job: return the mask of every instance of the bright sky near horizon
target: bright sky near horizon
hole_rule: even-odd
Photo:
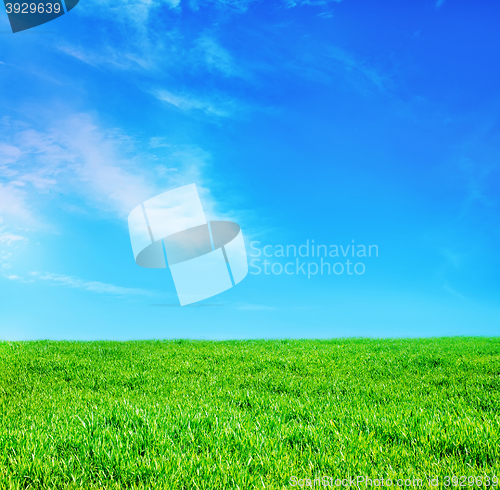
[[[500,62],[500,4],[494,1],[424,0],[418,2],[351,0],[254,1],[250,0],[134,1],[82,0],[71,12],[43,25],[12,35],[5,10],[0,16],[0,340],[40,339],[243,338],[373,336],[500,335]],[[169,270],[140,268],[134,261],[127,224],[128,214],[140,203],[160,193],[195,182],[207,219],[230,219],[242,226],[251,271],[242,282],[216,297],[181,308]],[[321,265],[321,258],[331,263],[362,262],[364,273],[307,274],[307,264]],[[279,246],[312,251],[314,245],[338,251],[339,257],[276,257]],[[376,246],[377,256],[352,258],[352,246]]]

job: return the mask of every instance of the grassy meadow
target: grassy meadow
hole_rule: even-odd
[[[460,476],[500,477],[500,338],[380,339],[236,341],[26,342],[0,342],[0,488],[80,489],[191,489],[308,488],[306,478],[325,477],[344,478],[362,475],[372,478],[418,478]]]

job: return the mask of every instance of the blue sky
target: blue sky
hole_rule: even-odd
[[[0,339],[52,339],[211,338],[472,335],[500,335],[500,235],[499,212],[500,164],[500,66],[498,62],[500,7],[491,1],[275,1],[106,1],[83,0],[71,12],[47,24],[12,35],[5,12],[0,19]],[[234,219],[241,227],[250,253],[252,240],[264,245],[336,244],[376,244],[379,256],[363,259],[366,273],[358,275],[249,274],[238,286],[192,307],[180,307],[169,270],[144,269],[134,264],[126,217],[137,204],[164,191],[196,182],[208,219]]]

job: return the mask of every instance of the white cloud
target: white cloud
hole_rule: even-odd
[[[7,220],[11,221],[15,224],[21,224],[23,223],[33,225],[34,221],[31,210],[27,202],[25,191],[10,183],[9,182],[5,183],[0,182],[0,216],[7,224]]]
[[[135,43],[129,45],[130,32],[123,33],[123,43],[116,40],[111,44],[108,39],[93,48],[84,48],[68,44],[62,44],[57,47],[63,53],[91,66],[108,69],[123,70],[140,73],[142,77],[136,82],[139,88],[154,96],[161,101],[187,112],[197,111],[209,116],[230,117],[244,106],[227,96],[216,93],[200,95],[189,89],[181,90],[172,90],[168,87],[164,87],[164,81],[169,80],[171,85],[175,85],[175,77],[186,72],[196,71],[200,74],[228,78],[251,78],[236,62],[230,52],[209,35],[187,39],[172,27],[171,31],[163,32],[160,38],[155,28],[134,34]],[[125,27],[121,23],[119,31]],[[149,82],[144,84],[144,78]],[[158,85],[158,89],[151,88]]]
[[[126,218],[132,209],[140,203],[167,190],[192,183],[196,184],[206,212],[213,219],[219,219],[224,217],[208,189],[209,183],[205,176],[205,170],[211,155],[196,147],[170,145],[163,137],[152,137],[143,144],[118,129],[103,129],[89,114],[76,114],[59,120],[46,122],[44,132],[24,127],[22,131],[16,132],[19,125],[12,124],[8,137],[10,146],[17,148],[18,159],[9,165],[9,172],[0,170],[0,218],[4,217],[4,226],[8,226],[10,243],[20,234],[14,228],[25,226],[33,230],[42,228],[47,215],[45,208],[38,206],[36,192],[70,195],[73,202],[75,197],[83,201],[88,208],[104,212],[107,216],[121,219],[126,226]],[[68,202],[65,210],[71,210],[75,203]],[[57,204],[64,207],[65,199],[59,199]],[[53,201],[45,201],[47,207]]]
[[[206,6],[212,5],[219,9],[231,12],[235,14],[243,14],[247,12],[251,5],[259,3],[259,0],[189,0],[189,6],[194,10],[199,10]],[[343,0],[282,0],[281,2],[286,8],[290,8],[304,6],[324,6],[330,3],[338,3]]]
[[[8,145],[0,142],[0,166],[4,166],[12,164],[18,160],[22,153],[20,149],[14,146]]]
[[[134,288],[128,288],[100,282],[96,281],[86,281],[76,277],[57,274],[47,272],[43,273],[37,272],[31,272],[30,274],[33,279],[37,281],[46,281],[52,285],[58,285],[76,289],[79,289],[100,294],[106,294],[120,296],[140,295],[145,296],[157,296],[159,293],[142,289]],[[17,279],[19,276],[13,276]]]
[[[118,131],[106,131],[98,127],[87,114],[78,114],[55,123],[50,129],[43,131],[32,129],[12,133],[11,138],[15,140],[18,158],[16,162],[9,164],[8,171],[0,169],[0,177],[8,181],[0,184],[0,215],[9,218],[10,224],[29,221],[33,214],[27,198],[35,193],[30,190],[47,191],[55,189],[82,197],[96,207],[99,207],[123,217],[138,203],[155,192],[154,182],[147,182],[146,172],[135,170],[133,158],[125,155],[129,139]]]
[[[206,65],[210,70],[214,70],[222,74],[227,77],[244,77],[245,75],[240,67],[239,68],[229,51],[223,47],[213,38],[205,35],[200,38],[197,42],[198,47],[201,52],[204,61]]]
[[[121,46],[118,50],[110,45],[103,45],[98,51],[94,51],[80,47],[68,44],[60,44],[57,49],[69,56],[77,59],[82,62],[95,67],[103,66],[110,67],[119,70],[151,70],[155,68],[155,63],[153,59],[152,53],[147,45],[140,49],[136,46],[135,50]]]
[[[339,3],[343,0],[285,0],[285,3],[288,8],[290,8],[298,6],[318,6],[322,7],[327,5],[331,3]]]
[[[240,83],[258,83],[254,78],[261,65],[254,65],[233,54],[215,35],[216,29],[210,28],[201,32],[184,27],[178,20],[183,9],[201,10],[210,9],[218,13],[214,20],[220,20],[220,24],[226,23],[229,14],[243,15],[258,0],[191,0],[183,2],[173,0],[166,2],[161,0],[123,1],[118,5],[110,0],[89,0],[88,10],[80,11],[81,15],[92,14],[95,23],[102,23],[102,29],[95,29],[96,38],[93,43],[80,46],[68,42],[60,43],[57,49],[61,52],[91,66],[105,70],[125,70],[130,72],[130,82],[165,103],[188,113],[220,118],[233,116],[247,106],[233,88],[227,88],[226,78],[239,79]],[[379,72],[343,53],[333,52],[329,57],[340,60],[348,70],[353,70],[365,80],[369,80],[380,88],[386,82]],[[217,86],[226,88],[228,96],[222,93],[199,94],[188,85],[191,78],[195,78],[210,77],[222,79]],[[331,82],[323,65],[324,59],[315,60],[311,66],[306,59],[299,63],[296,71],[302,76],[318,74]],[[281,5],[287,8],[309,6],[324,9],[325,5],[336,4],[340,0],[282,0]],[[290,59],[296,60],[298,53],[292,53]],[[182,80],[184,86],[180,89],[177,80]],[[113,29],[104,29],[109,24],[113,24]]]
[[[117,4],[112,0],[89,0],[86,9],[79,10],[79,15],[92,15],[92,22],[101,25],[102,29],[96,28],[94,33],[96,42],[93,46],[84,48],[67,42],[60,43],[58,49],[62,52],[92,66],[125,70],[144,70],[150,72],[166,65],[171,66],[182,61],[185,57],[182,52],[172,60],[172,56],[178,51],[177,40],[177,29],[169,24],[159,31],[150,25],[151,20],[158,21],[160,11],[164,11],[165,7],[174,12],[179,10],[180,0],[144,0],[140,1],[130,0],[124,0]],[[107,27],[113,25],[112,30]],[[92,46],[92,42],[85,45]]]
[[[166,90],[158,90],[153,93],[161,101],[174,106],[184,111],[198,110],[210,115],[214,115],[220,117],[228,117],[231,113],[227,110],[217,106],[217,104],[209,100],[198,99],[189,95],[181,94],[175,94]]]
[[[94,124],[91,117],[85,114],[80,114],[67,119],[62,126],[57,127],[53,131],[71,155],[74,155],[74,173],[68,177],[77,193],[76,186],[81,186],[81,192],[93,204],[115,213],[122,217],[127,216],[131,209],[153,193],[155,188],[154,182],[148,180],[146,172],[134,168],[133,158],[127,156],[127,147],[129,142],[127,136],[117,131],[104,131]]]
[[[22,236],[7,232],[3,231],[1,227],[0,230],[0,243],[4,243],[5,244],[10,245],[15,242],[20,241],[26,240],[26,238]]]
[[[88,8],[82,11],[79,15],[90,15],[94,18],[103,18],[117,22],[128,28],[145,29],[154,12],[166,7],[175,10],[180,7],[180,0],[123,0],[118,4],[113,0],[88,0],[87,4]]]
[[[23,237],[6,232],[5,232],[0,229],[0,244],[3,248],[0,248],[0,270],[5,270],[12,268],[13,251],[14,253],[26,239]]]
[[[138,83],[138,87],[163,102],[184,111],[222,118],[231,116],[236,112],[242,109],[243,105],[237,103],[231,98],[217,93],[200,95],[190,90],[173,90],[164,87],[164,80],[171,80],[176,74],[183,73],[186,69],[191,70],[196,69],[203,73],[207,71],[227,77],[243,77],[243,72],[235,64],[229,52],[219,45],[212,39],[205,36],[197,40],[189,41],[180,40],[177,33],[170,33],[170,44],[164,40],[153,41],[146,37],[153,34],[145,34],[143,40],[129,47],[123,45],[115,46],[107,45],[91,51],[69,45],[62,45],[58,48],[66,54],[92,66],[139,72],[141,73],[141,79]],[[145,85],[144,77],[150,81]]]

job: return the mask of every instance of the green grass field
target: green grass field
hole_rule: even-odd
[[[489,476],[500,475],[500,338],[442,338],[426,339],[370,340],[365,339],[269,341],[5,342],[0,343],[0,488],[67,488],[102,489],[135,488],[195,489],[300,488],[316,477],[343,478],[361,476],[386,479],[440,477],[442,489],[446,476]]]

